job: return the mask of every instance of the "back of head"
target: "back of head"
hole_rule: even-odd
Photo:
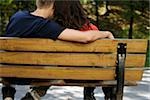
[[[36,4],[37,8],[42,9],[40,8],[45,8],[51,6],[53,4],[55,0],[36,0]]]
[[[55,21],[56,21],[60,24],[65,27],[77,29],[80,29],[82,26],[83,25],[86,23],[87,19],[87,15],[86,15],[82,6],[83,5],[81,5],[79,0],[56,0],[54,3],[54,17]]]

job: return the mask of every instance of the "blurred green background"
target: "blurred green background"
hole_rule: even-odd
[[[150,40],[150,1],[148,0],[80,0],[85,10],[85,11],[88,15],[88,16],[92,23],[98,26],[100,30],[108,30],[112,32],[115,36],[116,38],[120,38],[127,39],[127,38],[134,39],[146,39]],[[0,34],[1,34],[5,33],[5,29],[11,15],[15,13],[16,11],[21,10],[28,10],[33,11],[35,8],[34,1],[36,0],[0,0]],[[146,65],[144,66],[149,67],[150,67],[150,62],[149,64],[150,58],[150,49],[148,48]]]

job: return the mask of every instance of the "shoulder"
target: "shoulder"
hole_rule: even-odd
[[[84,31],[93,30],[98,30],[97,26],[91,23],[86,23],[81,27],[80,31]]]
[[[98,27],[95,25],[91,23],[90,22],[89,27],[93,30],[98,30]]]
[[[11,16],[10,20],[18,20],[23,19],[27,16],[29,16],[27,11],[19,11],[17,12],[13,15]]]
[[[28,15],[28,11],[20,11],[16,12],[13,16],[14,17],[16,17]]]

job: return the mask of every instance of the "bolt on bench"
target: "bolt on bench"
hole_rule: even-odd
[[[122,100],[123,96],[123,91],[124,85],[128,86],[137,85],[136,83],[142,79],[143,69],[145,64],[147,47],[147,40],[141,39],[116,39],[112,40],[104,39],[98,40],[92,43],[85,44],[72,42],[60,41],[61,40],[54,41],[49,39],[31,38],[16,38],[0,37],[0,73],[1,83],[6,84],[12,84],[25,85],[27,84],[37,86],[57,85],[62,86],[68,85],[71,86],[109,86],[114,87],[113,93],[114,97],[111,99],[118,100]]]

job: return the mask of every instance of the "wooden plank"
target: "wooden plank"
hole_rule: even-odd
[[[142,79],[143,73],[143,69],[126,69],[125,72],[125,80],[132,81],[136,80],[140,81]]]
[[[147,48],[148,40],[144,39],[124,39],[120,40],[115,40],[119,43],[127,43],[127,53],[146,53],[147,52]],[[136,52],[136,50],[137,50],[137,51]]]
[[[87,54],[71,53],[38,53],[22,52],[0,52],[0,63],[4,63],[17,64],[27,64],[44,65],[57,65],[80,66],[115,66],[115,61],[116,57],[115,55],[107,54]]]
[[[52,67],[46,66],[48,67],[38,66],[39,67],[32,66],[28,67],[30,66],[7,66],[1,65],[0,68],[0,77],[8,77],[25,78],[31,78],[48,79],[67,79],[84,80],[114,80],[115,78],[115,71],[114,69],[110,69],[92,68],[88,68],[70,67]],[[125,73],[125,80],[129,80],[136,81],[134,80],[138,81],[141,80],[142,75],[143,71],[141,70],[136,69],[134,70],[126,70]]]
[[[134,66],[139,67],[144,67],[146,60],[146,54],[128,54],[126,55],[126,59],[125,66],[128,67],[136,67]]]
[[[86,53],[41,53],[23,52],[0,52],[0,63],[18,64],[27,64],[44,65],[57,65],[74,66],[114,66],[112,67],[116,66],[116,54],[98,54],[90,53],[92,54]],[[145,54],[128,54],[126,60],[126,67],[135,67],[133,66],[139,67],[143,67],[145,63]]]
[[[143,39],[113,39],[115,40],[104,39],[98,40],[94,42],[86,44],[82,43],[69,42],[57,40],[58,41],[54,41],[49,39],[29,38],[0,38],[0,50],[4,50],[21,51],[39,51],[56,52],[116,52],[118,42],[119,43],[127,43],[127,52],[135,53],[139,52],[141,53],[145,53],[147,49],[147,40]]]

